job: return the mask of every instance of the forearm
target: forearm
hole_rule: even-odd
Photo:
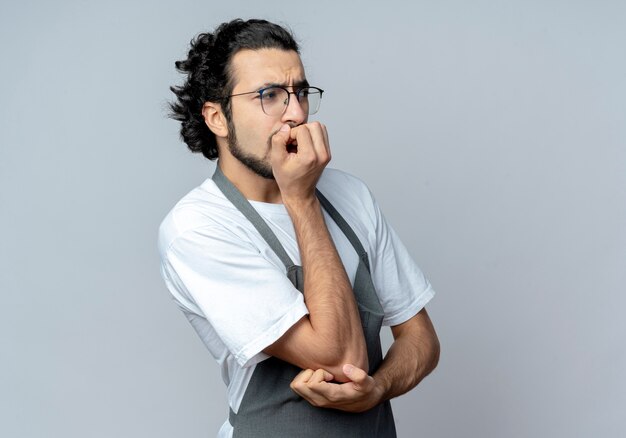
[[[302,371],[291,383],[292,389],[314,406],[337,409],[352,412],[361,412],[369,410],[387,400],[405,393],[416,386],[421,380],[433,370],[437,363],[439,355],[439,343],[433,327],[424,308],[423,310],[406,322],[392,328],[395,340],[378,370],[373,376],[367,375],[367,371],[346,365],[346,372],[349,379],[349,383],[335,384],[329,383],[324,370],[314,371],[310,369]]]
[[[299,246],[304,276],[304,295],[309,314],[310,325],[323,350],[325,365],[341,369],[342,363],[353,363],[360,367],[367,369],[367,351],[357,305],[349,279],[326,226],[319,201],[314,197],[310,199],[294,201],[285,200],[285,204],[293,222]]]
[[[438,339],[431,322],[424,310],[407,323],[415,326],[421,326],[420,330],[411,330],[410,327],[394,328],[398,333],[394,332],[395,340],[386,355],[381,365],[373,376],[379,391],[380,402],[402,395],[412,389],[436,367],[439,359],[440,348]]]
[[[304,297],[309,313],[294,325],[273,344],[263,351],[305,369],[325,369],[331,372],[336,380],[343,381],[349,380],[342,370],[344,362],[351,362],[367,368],[367,351],[357,306],[348,277],[327,229],[319,202],[315,194],[315,188],[325,166],[330,160],[330,150],[326,128],[318,122],[291,127],[286,123],[272,137],[272,147],[270,159],[275,180],[280,190],[281,198],[292,220],[299,247],[304,277]]]

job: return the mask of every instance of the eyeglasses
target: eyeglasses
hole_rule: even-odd
[[[255,91],[230,95],[232,97],[257,93],[261,102],[262,109],[265,114],[272,116],[278,116],[284,113],[289,104],[291,94],[295,95],[298,102],[305,113],[309,115],[315,114],[319,109],[323,90],[316,87],[302,87],[290,92],[285,88],[281,86],[272,86]]]

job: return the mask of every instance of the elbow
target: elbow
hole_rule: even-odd
[[[356,351],[349,354],[345,354],[341,359],[338,365],[342,371],[341,375],[345,377],[343,371],[343,367],[345,364],[349,364],[363,370],[367,373],[369,373],[369,362],[368,358],[367,349],[363,347],[362,351]],[[347,376],[345,381],[348,381]]]
[[[335,346],[326,350],[322,357],[320,357],[320,361],[328,366],[335,368],[339,367],[340,368],[345,364],[351,364],[360,368],[367,370],[368,360],[366,347],[360,348],[357,347],[353,348],[342,348],[342,346]]]
[[[439,362],[440,356],[440,343],[438,338],[435,333],[431,342],[430,355],[431,360],[430,361],[429,373],[436,368]]]
[[[347,348],[341,345],[335,345],[324,350],[324,354],[319,359],[320,367],[330,372],[334,376],[334,380],[341,382],[347,382],[351,380],[343,372],[343,366],[349,364],[368,372],[369,366],[366,346],[360,347]]]
[[[440,343],[438,339],[436,339],[436,344],[434,348],[433,367],[433,369],[438,365],[440,357]]]

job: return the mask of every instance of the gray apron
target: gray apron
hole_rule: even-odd
[[[359,438],[374,437],[378,438],[397,437],[390,402],[386,401],[367,411],[360,413],[351,413],[333,409],[315,407],[294,392],[289,385],[301,369],[275,357],[271,357],[257,364],[236,414],[230,409],[229,421],[234,429],[233,438],[275,438],[282,437],[341,438],[352,437]],[[377,370],[383,360],[379,334],[382,324],[383,312],[370,276],[368,256],[355,233],[341,215],[320,192],[315,190],[320,203],[346,236],[358,254],[359,260],[353,289],[358,306],[368,352],[370,376]],[[272,231],[258,213],[232,183],[228,180],[217,165],[213,179],[219,189],[253,225],[285,265],[288,278],[299,291],[303,292],[303,268],[294,264]]]

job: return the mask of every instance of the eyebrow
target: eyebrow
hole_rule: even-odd
[[[270,87],[281,87],[285,88],[288,87],[297,88],[301,88],[310,86],[308,81],[305,79],[302,80],[294,82],[292,86],[286,83],[273,83],[267,82],[256,88],[258,90],[259,90]]]

